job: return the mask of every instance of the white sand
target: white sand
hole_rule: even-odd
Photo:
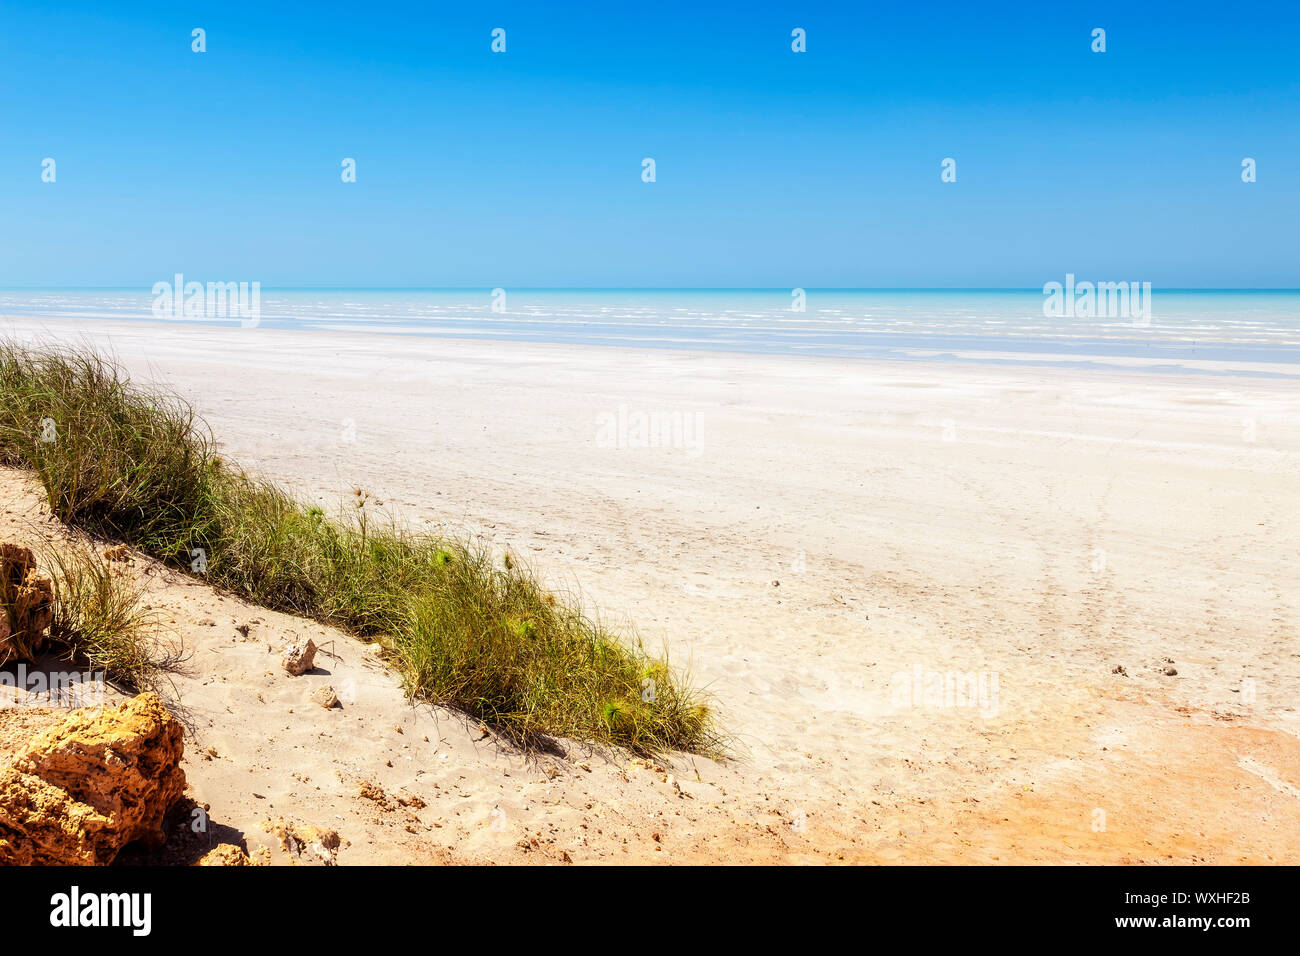
[[[142,325],[93,326],[0,318],[0,335],[109,344],[138,378],[161,382],[194,400],[231,457],[332,506],[360,485],[417,524],[476,534],[525,558],[552,583],[577,589],[612,622],[632,621],[647,644],[664,647],[710,689],[744,757],[721,769],[696,759],[702,791],[695,800],[647,804],[648,785],[600,763],[577,791],[505,756],[477,756],[458,783],[490,803],[505,784],[549,793],[513,808],[575,859],[1042,861],[1065,860],[1295,861],[1300,835],[1296,560],[1300,559],[1300,395],[1293,384],[1262,378],[860,361],[470,342],[369,335]],[[513,859],[519,853],[483,825],[431,826],[408,838],[474,858]],[[925,682],[959,674],[984,682],[983,707],[924,700]],[[672,447],[636,447],[640,417],[657,416]],[[225,784],[212,790],[245,825],[255,810]],[[684,785],[697,780],[689,760],[673,769]],[[920,673],[915,707],[898,695]]]

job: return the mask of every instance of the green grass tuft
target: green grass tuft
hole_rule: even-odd
[[[50,638],[73,661],[104,671],[110,680],[134,692],[152,691],[166,697],[171,696],[168,675],[186,659],[180,643],[163,640],[156,616],[142,606],[143,589],[125,568],[108,560],[86,540],[44,545],[41,549],[41,563],[49,573],[53,584],[54,602]]]

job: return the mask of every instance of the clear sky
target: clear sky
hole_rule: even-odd
[[[0,286],[146,286],[182,271],[189,279],[261,281],[264,286],[1036,287],[1067,274],[1181,287],[1300,287],[1300,4],[1292,3],[598,3],[93,3],[0,1]],[[791,52],[791,29],[807,30],[807,53]],[[357,183],[340,182],[343,158],[357,160]],[[1241,182],[1242,158],[1256,159],[1258,182]],[[191,52],[191,29],[205,28],[207,53]],[[956,159],[956,183],[940,182],[941,160]],[[506,53],[490,52],[494,27],[506,29]],[[1094,27],[1106,29],[1106,53],[1090,51]],[[642,158],[655,158],[657,182],[642,182]],[[56,182],[41,182],[43,158],[56,160]]]

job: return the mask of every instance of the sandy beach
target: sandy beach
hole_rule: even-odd
[[[139,558],[137,566],[195,653],[192,675],[176,682],[197,734],[186,763],[196,800],[210,804],[213,819],[256,842],[260,820],[282,814],[336,827],[345,840],[338,862],[541,859],[547,862],[1294,862],[1300,841],[1300,599],[1292,570],[1300,554],[1300,397],[1291,381],[1199,371],[1195,374],[641,350],[161,324],[0,319],[0,334],[26,342],[84,342],[112,352],[139,380],[175,390],[195,404],[230,458],[332,509],[359,486],[417,527],[476,536],[527,561],[552,587],[576,591],[605,619],[667,653],[713,696],[736,754],[722,763],[686,756],[647,763],[579,748],[542,758],[514,755],[447,711],[407,704],[396,680],[355,641],[308,622],[252,608]],[[331,680],[351,678],[366,691],[340,712],[305,712],[300,687],[271,671],[267,649],[293,632],[336,643]],[[59,533],[43,520],[40,496],[19,471],[0,472],[0,533],[19,540]],[[358,797],[359,780],[418,798],[419,807]]]

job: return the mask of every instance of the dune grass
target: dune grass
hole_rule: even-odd
[[[142,588],[125,567],[108,559],[86,539],[44,545],[40,550],[41,565],[51,574],[54,599],[50,639],[77,664],[105,672],[109,680],[134,692],[152,691],[166,698],[171,696],[168,675],[185,660],[182,645],[164,639],[156,616],[144,607]]]
[[[373,501],[360,489],[335,518],[303,505],[275,484],[247,475],[218,456],[212,434],[189,405],[168,393],[135,386],[117,364],[87,349],[36,348],[0,341],[0,461],[33,467],[43,483],[52,513],[67,525],[135,547],[267,608],[304,615],[383,644],[413,696],[459,709],[525,745],[549,735],[614,744],[642,753],[672,750],[715,753],[722,744],[711,709],[682,676],[634,642],[604,630],[574,602],[548,593],[528,570],[509,560],[500,563],[474,542],[418,534],[376,513]]]

